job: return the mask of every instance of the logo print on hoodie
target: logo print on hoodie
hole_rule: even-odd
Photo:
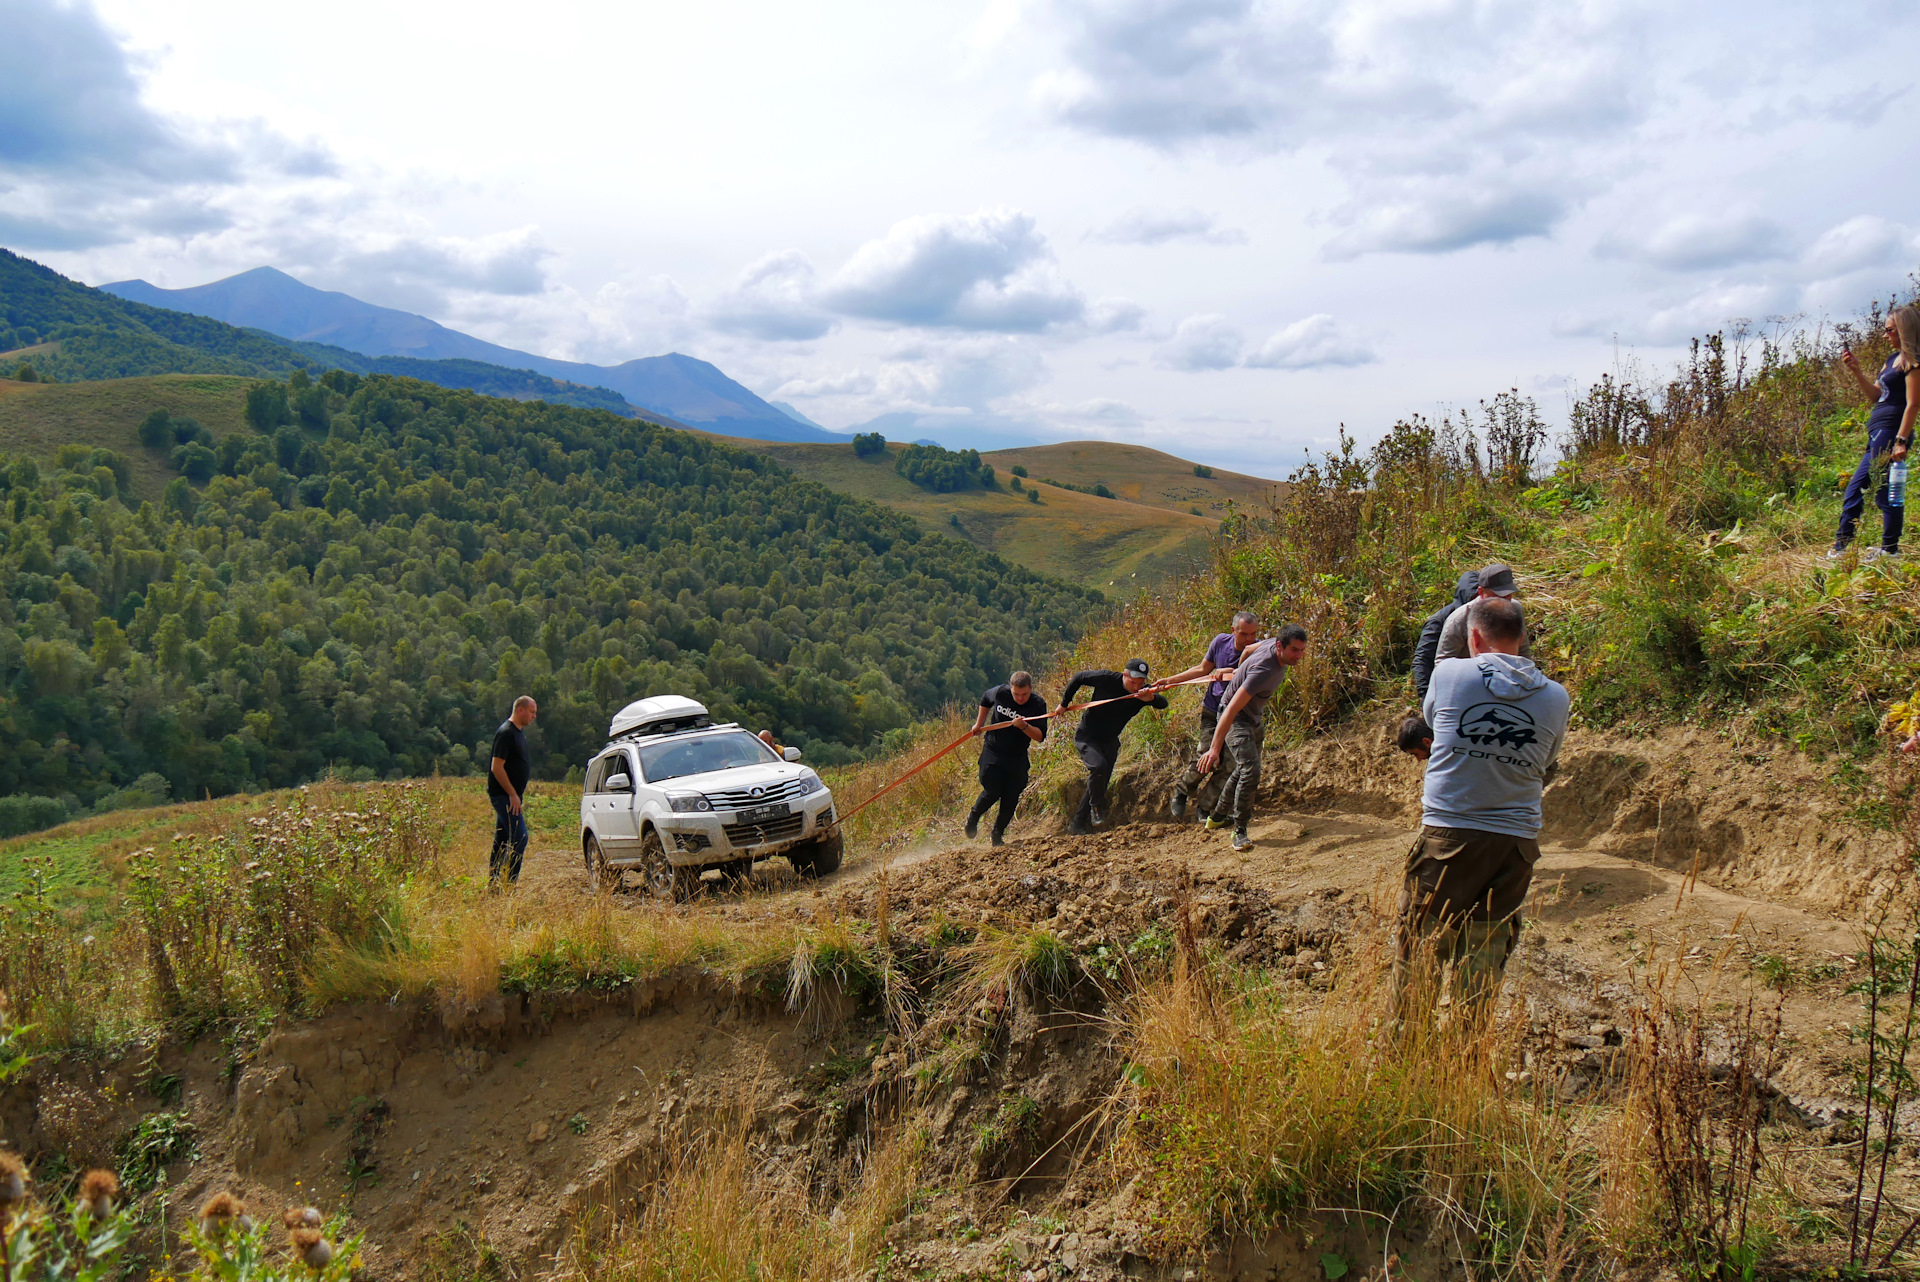
[[[1517,751],[1535,743],[1538,736],[1534,720],[1527,712],[1519,708],[1497,703],[1483,703],[1470,708],[1461,715],[1458,734],[1476,746],[1498,745],[1509,750]]]

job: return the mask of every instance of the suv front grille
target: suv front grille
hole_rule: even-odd
[[[744,848],[788,839],[798,835],[801,831],[805,820],[804,813],[797,812],[760,824],[742,824],[724,825],[723,831],[730,845],[735,848]]]
[[[744,788],[712,791],[705,794],[715,809],[742,809],[797,798],[803,795],[810,785],[803,778],[763,785],[758,796],[754,796],[750,789]]]

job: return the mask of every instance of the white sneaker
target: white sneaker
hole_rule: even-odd
[[[1847,548],[1837,546],[1828,550],[1825,555],[1827,560],[1836,561],[1843,559],[1847,552]]]
[[[1862,561],[1877,561],[1883,559],[1899,557],[1897,552],[1890,552],[1878,547],[1874,547],[1866,550],[1862,555]]]

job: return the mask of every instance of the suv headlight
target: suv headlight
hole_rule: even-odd
[[[805,788],[801,796],[810,796],[826,790],[827,786],[817,774],[809,771],[803,777]]]
[[[668,794],[667,801],[672,810],[677,813],[702,812],[712,811],[712,805],[705,796],[695,793],[693,794]]]

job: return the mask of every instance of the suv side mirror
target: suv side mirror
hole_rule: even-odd
[[[603,787],[605,792],[616,793],[629,793],[633,791],[633,786],[631,778],[626,772],[620,772],[612,775],[606,779]]]
[[[788,762],[798,762],[802,755],[800,749],[789,746],[782,749],[782,759]]]

